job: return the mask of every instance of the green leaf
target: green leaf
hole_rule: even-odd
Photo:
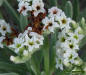
[[[73,0],[73,18],[76,22],[78,20],[79,12],[79,0]],[[69,10],[69,12],[70,12],[70,11]]]
[[[16,73],[3,73],[1,74],[0,75],[20,75]]]
[[[82,41],[80,45],[80,49],[79,54],[80,52],[80,56],[84,62],[85,60],[86,62],[86,36],[85,36]]]
[[[21,66],[16,64],[9,63],[5,62],[0,62],[0,70],[4,70],[10,72],[8,71],[15,72],[20,72],[18,73],[23,72],[27,71],[27,69],[25,69],[25,68],[22,64]]]
[[[40,51],[35,52],[32,56],[30,60],[26,62],[26,65],[29,71],[30,71],[31,68],[33,72],[35,75],[40,75],[40,65],[42,61],[43,56],[42,55],[42,50],[38,50]]]
[[[83,16],[86,20],[86,8],[80,12],[79,19],[80,19],[80,21]]]
[[[66,9],[63,7],[66,5],[67,1],[68,0],[63,0],[61,4],[61,5],[58,6],[61,7],[62,10]]]
[[[41,72],[41,75],[46,75],[45,72]]]
[[[80,48],[82,48],[86,43],[86,35],[82,40],[80,44]]]
[[[20,27],[21,31],[24,31],[25,27],[28,25],[28,21],[27,16],[23,16],[21,13],[20,18]]]
[[[50,38],[51,36],[50,41],[50,69],[51,73],[54,72],[56,60],[55,58],[56,56],[56,51],[55,47],[57,39],[56,38],[57,31],[53,34],[51,34]]]
[[[0,0],[0,7],[2,5],[4,0]]]
[[[49,5],[50,7],[55,6],[57,6],[57,1],[59,0],[49,0]]]
[[[36,63],[39,61],[34,58],[31,58],[31,62],[30,63],[32,71],[36,74],[34,75],[40,75],[40,65]]]
[[[3,19],[3,16],[0,10],[0,19]]]
[[[44,62],[44,68],[46,75],[50,75],[49,72],[49,68],[50,70],[49,66],[50,62],[49,64],[49,36],[45,35],[45,37],[43,49]]]
[[[4,0],[3,6],[5,7],[7,11],[12,17],[15,22],[15,23],[19,25],[19,19],[18,15],[12,7],[8,2],[7,0]]]
[[[10,59],[9,59],[11,55],[15,55],[14,52],[12,52],[9,48],[5,47],[4,48],[0,48],[0,61],[9,62],[10,62]]]
[[[82,18],[79,24],[81,26],[83,30],[84,37],[81,41],[80,44],[80,48],[82,48],[86,43],[86,25],[85,20],[86,19]]]
[[[68,0],[65,6],[65,12],[67,16],[67,17],[71,17],[72,19],[73,15],[73,7],[71,2],[69,1]]]

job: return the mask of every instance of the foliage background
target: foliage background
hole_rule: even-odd
[[[19,73],[21,75],[26,75],[27,73],[27,69],[25,64],[15,64],[11,62],[10,62],[9,58],[10,54],[15,54],[7,48],[5,47],[4,49],[0,49],[0,73],[6,73],[4,74],[0,74],[1,75],[18,75],[15,73]],[[10,13],[9,12],[8,6],[7,8],[5,3],[4,2],[3,4],[0,8],[0,18],[3,18],[13,26],[14,26],[17,31],[19,31],[18,28],[18,24],[19,26],[18,20],[17,22],[14,18],[14,15],[13,15]],[[73,15],[73,19],[77,20],[76,21],[81,21],[79,20],[83,17],[85,17],[86,20],[86,0],[77,0],[79,1],[78,6],[79,6],[78,9],[75,8],[75,10],[79,10],[78,11],[78,16],[77,13],[76,11],[76,14],[74,13]],[[86,39],[85,37],[83,41],[84,44],[83,45],[81,48],[80,52],[79,53],[80,57],[86,62],[86,43],[85,44],[84,42],[86,42]],[[57,6],[63,10],[65,10],[64,7],[65,9],[64,5],[65,6],[67,1],[71,1],[73,5],[73,1],[75,0],[57,0]],[[16,12],[17,14],[16,19],[18,15],[19,18],[19,13],[17,12],[18,4],[17,6],[18,2],[15,0],[7,0]],[[53,3],[51,2],[55,0],[44,0],[46,8],[50,7],[48,5],[52,6],[56,4],[55,3],[51,4]],[[34,74],[30,69],[30,73],[32,73],[32,75],[34,75]],[[75,14],[76,16],[77,14],[77,19],[75,18],[74,17],[74,16]],[[38,57],[41,55],[40,53]],[[65,74],[60,74],[63,75]],[[74,4],[73,6],[75,6]],[[57,75],[57,73],[55,74]],[[9,73],[10,72],[12,73]]]

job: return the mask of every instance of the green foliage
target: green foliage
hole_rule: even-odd
[[[4,0],[0,0],[0,7],[2,5]]]
[[[3,73],[1,74],[0,75],[20,75],[16,73]]]
[[[7,48],[3,49],[0,49],[0,75],[29,75],[27,74],[34,75],[53,75],[51,74],[55,73],[55,75],[86,75],[86,73],[83,74],[77,73],[78,74],[74,73],[72,74],[70,71],[68,72],[64,70],[65,71],[61,71],[59,70],[55,72],[55,55],[56,51],[55,53],[55,48],[54,46],[56,42],[57,37],[56,37],[58,33],[57,33],[58,31],[57,29],[56,34],[52,34],[48,36],[50,37],[46,37],[46,35],[45,34],[46,41],[45,39],[44,44],[46,46],[43,46],[42,50],[38,51],[34,54],[33,55],[31,59],[31,60],[28,61],[24,64],[15,64],[11,62],[10,62],[9,58],[11,54],[14,55],[15,55],[12,51]],[[60,1],[58,0],[48,0],[50,5],[49,4],[49,9],[52,6],[57,6],[57,4],[58,4],[58,7],[62,7],[68,17],[70,17],[77,21],[79,19],[77,18],[85,17],[86,19],[86,9],[85,9],[80,13],[79,10],[79,1],[77,0],[73,0],[73,4],[71,1],[65,0],[62,1],[62,5],[60,5],[56,2]],[[15,22],[17,24],[20,31],[21,32],[23,32],[25,27],[28,25],[27,16],[24,17],[23,15],[19,15],[13,8],[7,0],[1,0],[0,1],[0,7],[1,5],[7,10],[8,14],[11,14],[11,16]],[[85,48],[86,42],[86,37],[84,37],[84,38],[81,42],[80,48],[84,50],[82,55],[80,56],[82,57],[85,62],[86,60],[86,50],[85,52],[86,46]],[[82,19],[80,23],[80,25],[83,29],[84,31],[85,36],[86,34],[86,24],[84,20]],[[3,18],[3,16],[0,10],[0,18]],[[79,17],[79,12],[80,14],[80,15]],[[44,61],[44,63],[41,62]],[[43,72],[40,71],[43,70]],[[4,3],[2,2],[4,1]],[[51,37],[52,35],[52,39]],[[41,68],[40,66],[41,64]],[[49,42],[46,42],[47,41]]]
[[[50,67],[49,69],[50,66],[48,65],[50,64],[49,61],[49,36],[44,35],[46,36],[45,37],[43,49],[44,61],[44,69],[47,75],[49,75],[50,72],[49,71]]]
[[[67,17],[71,17],[72,19],[73,15],[73,7],[71,2],[69,1],[68,0],[65,6],[65,15],[66,13]]]
[[[73,0],[73,11],[74,15],[73,13],[73,18],[76,22],[78,20],[79,12],[79,0]]]
[[[11,16],[15,22],[15,23],[19,25],[19,17],[17,13],[16,12],[8,2],[9,1],[5,0],[4,1],[3,5],[6,10],[10,15],[11,13]]]
[[[86,19],[86,8],[80,12],[79,19],[83,17]]]
[[[49,0],[49,7],[56,6],[57,6],[57,1],[59,0]]]
[[[27,25],[28,25],[27,16],[23,16],[21,13],[20,18],[20,25],[19,28],[21,29],[22,33]]]

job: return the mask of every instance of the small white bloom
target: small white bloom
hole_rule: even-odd
[[[34,15],[35,17],[38,16],[39,13],[45,13],[44,4],[41,0],[33,0],[32,4],[32,8],[34,12]]]
[[[8,46],[13,49],[14,49],[14,52],[17,53],[19,52],[20,48],[24,47],[23,46],[24,40],[22,39],[16,38],[13,40],[13,44]]]
[[[49,16],[49,17],[58,16],[62,13],[62,9],[61,11],[60,9],[56,7],[53,7],[48,10]]]
[[[23,53],[24,56],[28,56],[28,51],[26,50],[24,50]]]
[[[69,25],[71,21],[71,19],[66,17],[64,13],[62,13],[59,20],[58,20],[60,24],[60,28],[62,29],[63,28],[70,29]],[[67,26],[67,27],[66,28],[66,26]]]
[[[11,33],[11,29],[9,24],[7,24],[4,20],[0,20],[0,32],[4,37],[6,34],[7,33]]]
[[[78,56],[78,55],[75,51],[67,50],[65,54],[64,52],[64,57],[66,61],[67,59],[70,63],[74,63],[75,62],[75,58],[79,57]]]
[[[32,31],[32,27],[28,27],[27,31],[28,29],[28,31]]]
[[[47,30],[51,32],[54,32],[55,28],[59,27],[59,25],[55,22],[54,21],[54,17],[50,18],[46,17],[46,18],[42,20],[42,22],[44,25],[44,26],[43,30]]]
[[[18,4],[19,7],[18,11],[24,15],[24,16],[28,15],[28,11],[32,11],[32,7],[28,5],[30,4],[29,3],[24,1],[19,2],[19,6]]]
[[[61,57],[57,57],[56,60],[56,66],[57,70],[59,67],[62,71],[63,69],[63,61],[62,63],[63,59]]]

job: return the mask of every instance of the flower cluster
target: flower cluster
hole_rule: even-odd
[[[61,28],[61,30],[58,34],[58,40],[56,44],[56,56],[57,54],[56,63],[57,61],[56,67],[61,69],[62,71],[63,69],[63,64],[68,67],[68,66],[73,65],[80,65],[81,61],[81,60],[78,55],[79,48],[79,44],[82,38],[83,38],[82,29],[78,26],[76,30],[72,30],[71,25],[73,22],[72,20],[67,24],[66,25],[62,30]],[[66,27],[67,25],[68,25],[68,27]]]
[[[11,33],[11,29],[9,24],[7,24],[4,20],[0,19],[0,47],[3,48],[3,40],[7,37],[5,36],[9,33]]]
[[[19,8],[18,11],[24,15],[24,16],[28,15],[28,12],[32,12],[35,17],[37,17],[39,13],[45,13],[44,4],[42,0],[18,0],[19,2],[19,6],[18,4]]]
[[[12,43],[9,46],[9,48],[13,50],[16,54],[16,56],[11,55],[10,60],[16,63],[23,63],[29,59],[31,58],[32,54],[36,51],[40,49],[41,45],[45,44],[43,42],[44,38],[43,34],[45,34],[46,33],[47,35],[51,33],[54,33],[56,28],[59,30],[58,33],[58,39],[56,41],[56,67],[61,69],[62,71],[63,69],[63,65],[67,66],[74,65],[72,64],[77,65],[80,63],[80,59],[78,55],[79,47],[79,43],[82,38],[83,38],[83,34],[81,33],[82,29],[78,26],[75,30],[73,27],[73,24],[78,25],[78,24],[74,22],[71,18],[67,18],[67,17],[64,12],[60,9],[56,7],[51,7],[53,8],[48,9],[48,11],[44,8],[44,4],[42,0],[18,0],[19,4],[18,3],[19,8],[18,11],[25,16],[27,15],[28,19],[30,23],[27,26],[24,32],[19,34],[16,38],[15,37],[13,41],[12,39]],[[7,23],[4,22],[6,21],[0,20],[0,47],[3,47],[2,41],[6,38],[5,37],[6,34],[11,32],[10,27]],[[28,17],[29,12],[30,14]]]
[[[56,61],[57,64],[56,65],[57,69],[59,67],[62,71],[63,69],[63,63],[64,65],[71,64],[78,64],[78,61],[76,61],[79,57],[77,51],[78,53],[79,48],[79,44],[80,40],[84,37],[82,36],[84,35],[80,34],[81,29],[78,25],[78,28],[75,30],[73,30],[71,25],[75,22],[70,18],[67,18],[64,12],[60,9],[56,7],[53,7],[47,10],[45,10],[43,1],[41,0],[18,0],[19,4],[18,3],[19,9],[17,10],[25,16],[27,15],[28,17],[28,13],[32,14],[30,15],[29,20],[31,20],[31,22],[32,23],[28,24],[27,29],[24,33],[20,33],[18,37],[14,39],[13,44],[8,47],[13,48],[14,52],[18,55],[17,57],[11,56],[11,60],[17,63],[22,63],[26,61],[27,59],[28,61],[28,57],[30,58],[34,51],[38,50],[41,44],[42,46],[43,44],[44,37],[43,34],[46,33],[54,33],[54,31],[57,27],[60,31],[59,33],[58,31],[58,39],[56,43],[56,56],[57,54]]]
[[[48,16],[43,19],[42,22],[44,25],[44,26],[43,30],[46,31],[47,30],[49,32],[53,32],[54,33],[55,28],[60,28],[61,29],[65,27],[68,29],[71,27],[68,26],[71,20],[71,19],[66,17],[64,13],[64,11],[63,13],[61,9],[60,11],[60,9],[56,7],[52,7],[52,8],[48,10]]]
[[[13,44],[8,46],[13,49],[13,51],[19,56],[11,56],[11,58],[10,59],[16,63],[22,63],[26,61],[26,59],[27,61],[29,57],[30,58],[32,54],[40,48],[40,45],[44,45],[43,44],[44,37],[43,36],[38,34],[39,33],[33,32],[32,33],[32,28],[30,27],[28,27],[27,30],[26,29],[24,33],[20,33],[18,37],[13,40]]]
[[[71,65],[74,64],[76,65],[80,64],[80,60],[78,55],[79,47],[79,43],[82,38],[83,38],[82,30],[75,21],[74,22],[71,18],[67,18],[64,12],[56,7],[53,7],[49,9],[48,12],[48,16],[43,19],[42,22],[44,24],[43,31],[46,31],[44,32],[48,31],[49,33],[54,32],[52,33],[56,32],[54,31],[57,27],[59,29],[57,42],[56,43],[56,56],[57,54],[56,61],[56,68],[61,68],[59,69],[63,70],[63,63],[65,66],[69,66],[71,63]],[[75,29],[73,29],[73,25],[77,25],[78,27]]]

